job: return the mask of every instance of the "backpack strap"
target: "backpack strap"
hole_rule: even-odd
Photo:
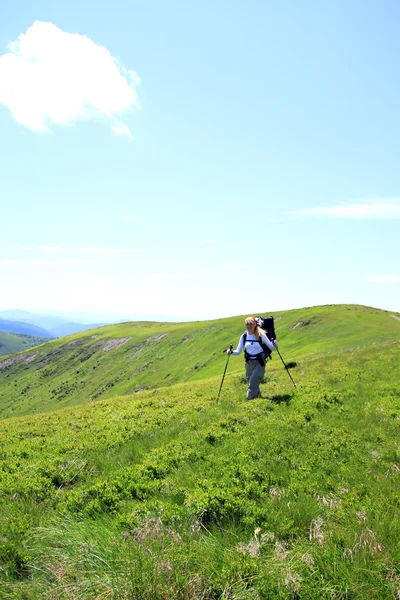
[[[245,346],[247,339],[247,332],[244,332],[242,335],[244,343],[244,355],[246,364],[250,359],[250,355],[247,352]],[[261,339],[259,340],[254,340],[254,342],[258,343],[261,347],[263,352],[265,353],[266,357],[268,357],[268,352],[270,353],[269,349],[262,343]],[[265,363],[261,358],[262,357],[257,357],[258,362],[264,367]]]
[[[266,363],[266,358],[264,359],[262,358],[261,353],[257,355],[257,359],[259,363],[262,367],[264,367]]]

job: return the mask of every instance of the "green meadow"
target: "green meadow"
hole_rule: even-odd
[[[212,321],[188,323],[154,323],[150,322],[126,323],[101,328],[50,341],[27,352],[0,358],[0,418],[53,410],[139,392],[186,382],[202,381],[221,374],[224,366],[223,350],[232,342],[235,347],[244,328],[244,316]],[[347,349],[353,349],[370,344],[377,345],[400,338],[400,320],[392,313],[370,308],[352,305],[307,308],[274,313],[277,334],[283,354],[288,360],[325,357]],[[242,359],[232,358],[230,371],[242,372]],[[276,354],[268,370],[273,371],[283,365]]]
[[[20,600],[152,599],[156,600],[269,599],[400,599],[400,315],[356,305],[336,305],[274,313],[280,350],[298,387],[294,388],[276,352],[269,361],[261,399],[245,402],[243,357],[231,357],[219,402],[215,401],[227,359],[222,349],[237,342],[243,330],[243,317],[196,323],[125,323],[59,339],[0,359],[0,598]]]

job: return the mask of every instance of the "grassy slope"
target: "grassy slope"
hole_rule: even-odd
[[[4,356],[20,352],[22,351],[44,343],[48,341],[47,338],[37,337],[33,336],[10,333],[4,331],[0,331],[0,356]]]
[[[176,324],[130,323],[109,326],[49,342],[40,348],[11,358],[19,363],[5,367],[6,363],[0,361],[0,417],[5,417],[52,410],[145,389],[171,385],[180,382],[201,380],[222,373],[225,360],[221,350],[231,343],[236,344],[243,329],[243,316],[215,321]],[[393,318],[390,313],[367,307],[341,305],[316,307],[275,313],[277,335],[285,361],[300,361],[310,356],[333,356],[338,349],[354,348],[400,339],[400,320]],[[123,345],[107,352],[103,346],[108,340],[129,338]],[[232,357],[229,370],[242,370],[242,358]],[[281,368],[280,358],[276,355],[269,367],[272,373]],[[299,322],[309,322],[307,326],[294,328]]]
[[[226,359],[218,350],[240,332],[241,319],[230,319],[213,323],[168,325],[170,350],[165,345],[163,370],[176,364],[176,376],[192,378],[213,374],[208,380],[176,385],[46,413],[0,421],[0,598],[29,600],[45,598],[92,600],[101,598],[170,600],[275,598],[394,599],[400,592],[400,385],[400,348],[398,322],[387,313],[359,307],[321,307],[287,312],[277,324],[283,356],[300,364],[291,371],[299,386],[295,392],[278,359],[269,364],[269,380],[263,387],[264,399],[243,403],[245,387],[241,380],[242,360],[232,357],[220,404],[214,401]],[[128,361],[122,347],[104,354],[105,362],[114,358],[119,368]],[[203,368],[186,371],[185,360],[207,359],[215,352],[214,361]],[[136,343],[161,331],[150,324],[140,324]],[[135,334],[133,325],[120,325],[118,338]],[[193,349],[180,355],[179,339],[197,331],[183,346]],[[153,384],[165,381],[160,373],[152,373]],[[292,329],[297,322],[311,320],[310,326]],[[36,373],[27,364],[17,373]],[[81,389],[80,402],[84,404],[86,387]],[[70,364],[60,352],[64,366]],[[214,325],[218,329],[201,334]]]
[[[92,600],[101,598],[173,600],[204,599],[318,599],[394,599],[400,590],[400,447],[400,342],[387,342],[378,347],[337,350],[332,355],[304,358],[293,372],[299,386],[294,392],[284,370],[277,371],[263,387],[264,399],[243,403],[244,386],[237,374],[228,374],[220,404],[214,402],[220,378],[174,386],[49,413],[0,421],[1,456],[0,505],[0,598],[29,600],[45,598]]]

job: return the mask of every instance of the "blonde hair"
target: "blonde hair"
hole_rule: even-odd
[[[260,339],[262,335],[266,335],[266,332],[262,329],[259,326],[257,321],[254,317],[250,316],[245,319],[245,324],[251,324],[256,326],[254,334],[255,335],[257,340],[259,340]]]

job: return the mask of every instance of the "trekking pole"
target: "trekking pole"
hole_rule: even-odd
[[[293,379],[286,364],[285,363],[280,353],[277,345],[276,345],[273,340],[273,342],[272,342],[280,357],[284,366],[284,367],[288,374],[295,388],[297,387],[296,384]]]
[[[230,356],[230,354],[228,354],[228,356],[224,371],[223,376],[216,401],[218,402],[223,384],[227,368]],[[232,351],[233,347],[232,343],[229,347],[229,350]]]

